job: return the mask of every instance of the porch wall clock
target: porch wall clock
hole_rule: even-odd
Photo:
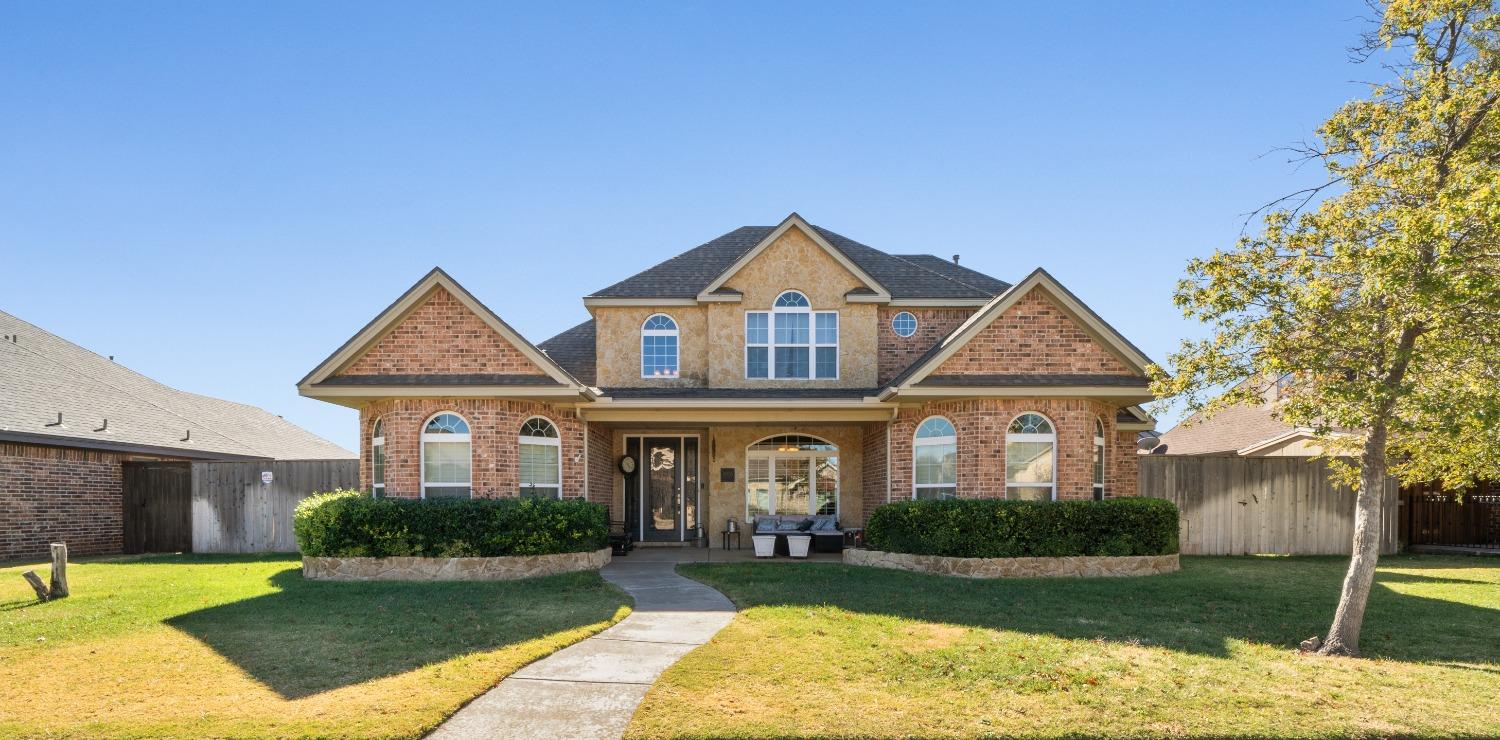
[[[622,473],[629,475],[635,472],[637,465],[636,460],[631,455],[623,455],[618,462],[618,467]]]

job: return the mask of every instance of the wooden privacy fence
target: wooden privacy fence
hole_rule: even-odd
[[[272,462],[210,462],[193,464],[191,473],[192,551],[201,553],[295,552],[298,548],[292,528],[292,516],[297,503],[312,493],[344,488],[358,488],[358,460],[308,460]],[[263,473],[271,473],[269,483],[264,482]]]
[[[1286,554],[1350,554],[1352,545],[1355,494],[1351,489],[1329,483],[1327,462],[1294,457],[1184,456],[1141,456],[1138,485],[1141,495],[1172,500],[1180,509],[1180,552],[1193,555]],[[1386,480],[1381,528],[1381,553],[1395,553],[1399,547],[1399,484],[1393,479]]]

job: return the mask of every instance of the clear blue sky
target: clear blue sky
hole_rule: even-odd
[[[1310,136],[1320,121],[1380,71],[1349,64],[1343,51],[1364,27],[1361,1],[1320,2],[776,4],[224,3],[4,3],[0,13],[0,308],[175,387],[259,405],[349,448],[356,447],[356,413],[296,396],[293,383],[435,264],[440,265],[535,342],[587,317],[578,297],[742,224],[774,224],[791,211],[884,251],[962,254],[965,264],[1012,281],[1043,265],[1158,361],[1194,328],[1169,300],[1187,258],[1233,244],[1246,211],[1315,179],[1270,150]]]

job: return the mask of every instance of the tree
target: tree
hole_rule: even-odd
[[[1322,125],[1315,142],[1294,147],[1298,159],[1323,166],[1325,182],[1273,202],[1251,214],[1262,217],[1261,232],[1241,238],[1234,248],[1192,261],[1174,296],[1179,308],[1210,325],[1210,338],[1185,342],[1170,358],[1174,374],[1155,370],[1153,388],[1160,397],[1181,396],[1192,410],[1213,411],[1233,404],[1260,403],[1267,383],[1279,383],[1284,390],[1273,411],[1284,422],[1313,429],[1328,449],[1352,455],[1335,461],[1334,474],[1357,489],[1352,556],[1333,621],[1320,653],[1355,655],[1378,556],[1383,491],[1388,474],[1407,482],[1438,479],[1456,490],[1500,473],[1500,169],[1500,14],[1489,0],[1394,0],[1373,6],[1381,16],[1353,53],[1361,63],[1378,57],[1391,81],[1372,85],[1369,97],[1347,103]]]

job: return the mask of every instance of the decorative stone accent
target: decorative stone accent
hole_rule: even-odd
[[[597,570],[611,562],[611,549],[605,548],[597,551],[526,556],[440,558],[412,557],[371,558],[367,557],[303,557],[304,577],[315,580],[370,581],[381,580],[444,581],[485,581],[512,580],[571,572]]]
[[[1178,554],[1151,556],[1078,556],[1056,557],[966,558],[894,553],[874,550],[846,549],[843,554],[845,564],[888,568],[940,575],[976,578],[1066,577],[1113,577],[1155,575],[1180,570]]]

